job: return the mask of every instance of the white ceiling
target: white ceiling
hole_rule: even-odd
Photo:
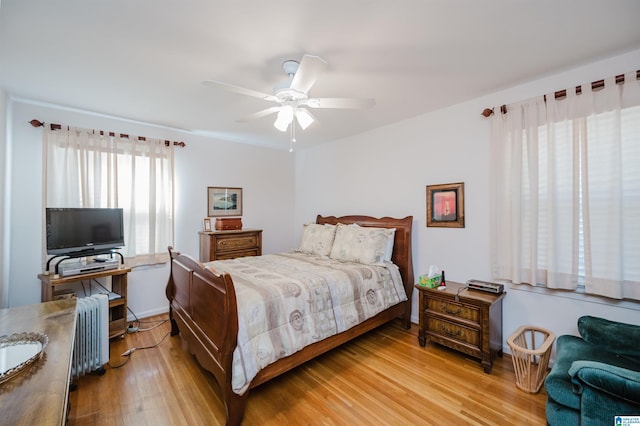
[[[202,80],[214,79],[268,93],[276,83],[286,80],[280,64],[287,59],[299,59],[306,53],[323,57],[329,65],[310,93],[316,97],[375,97],[377,106],[369,110],[313,110],[319,121],[298,135],[298,148],[338,139],[415,116],[563,70],[640,48],[640,0],[283,0],[181,0],[0,0],[0,85],[14,98],[33,100],[206,134],[223,139],[288,149],[289,136],[273,128],[274,115],[247,124],[235,120],[273,105],[269,102],[201,85]]]

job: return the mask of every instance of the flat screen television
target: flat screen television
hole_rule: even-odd
[[[124,246],[123,210],[119,208],[46,208],[46,236],[47,254],[52,255],[67,255],[76,256],[104,252]]]

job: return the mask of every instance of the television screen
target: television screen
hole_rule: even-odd
[[[122,208],[46,208],[46,235],[47,253],[51,255],[68,255],[103,252],[124,246],[123,212]]]

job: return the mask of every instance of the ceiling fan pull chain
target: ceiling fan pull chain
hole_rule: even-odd
[[[291,124],[291,132],[290,145],[289,152],[293,152],[293,145],[296,141],[295,133],[295,129],[296,125],[295,124],[295,120],[293,120]]]

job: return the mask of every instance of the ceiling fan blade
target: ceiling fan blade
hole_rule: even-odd
[[[207,80],[202,82],[202,84],[212,87],[217,88],[222,88],[229,91],[265,100],[270,101],[277,101],[277,98],[275,96],[264,93],[250,89],[245,88],[237,86],[227,83],[219,81],[211,80]]]
[[[375,99],[369,98],[364,99],[356,98],[310,98],[310,99],[300,102],[312,108],[350,109],[367,109],[372,108],[375,104]]]
[[[291,83],[290,88],[302,93],[308,93],[308,92],[315,82],[320,73],[327,67],[327,62],[318,56],[308,55],[305,54],[300,62],[298,69],[295,74]]]
[[[246,116],[236,120],[238,122],[247,122],[255,120],[266,116],[277,112],[282,108],[278,106],[274,107],[271,107]]]

